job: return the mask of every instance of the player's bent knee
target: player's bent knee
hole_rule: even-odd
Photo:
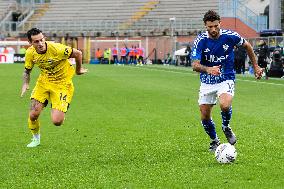
[[[64,121],[65,113],[61,111],[53,109],[52,112],[52,116],[51,114],[53,124],[56,126],[60,126],[62,125]]]
[[[53,120],[53,124],[56,126],[61,126],[63,123],[63,121],[55,120]]]
[[[231,106],[231,104],[221,104],[220,107],[223,112],[229,111]]]
[[[64,121],[64,117],[52,117],[52,121],[55,126],[61,126],[62,125]]]

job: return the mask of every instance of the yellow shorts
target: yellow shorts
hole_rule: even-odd
[[[48,82],[37,81],[36,85],[31,95],[31,99],[34,99],[46,105],[48,105],[47,104],[49,100],[51,104],[51,108],[56,109],[63,112],[67,112],[69,105],[71,102],[73,95],[74,91],[74,87],[72,81],[70,83],[64,84],[56,84]]]

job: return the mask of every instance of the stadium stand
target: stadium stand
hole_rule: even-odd
[[[32,2],[30,9],[25,8],[26,13],[21,15],[21,20],[14,22],[11,20],[1,20],[1,31],[24,33],[31,27],[38,27],[47,32],[63,36],[66,32],[73,36],[87,35],[92,36],[131,36],[138,35],[145,36],[174,35],[188,35],[195,34],[204,29],[202,18],[203,14],[210,8],[219,12],[223,18],[230,18],[224,20],[227,28],[231,28],[232,23],[240,23],[252,30],[248,36],[253,36],[261,29],[266,29],[266,25],[259,25],[266,20],[259,19],[258,15],[249,10],[245,5],[249,1],[245,0],[233,0],[235,1],[225,0],[134,0],[130,1],[126,0],[106,0],[102,1],[84,0],[43,0],[39,1],[35,0],[22,0],[19,2]],[[4,9],[6,5],[16,1],[10,0],[0,0],[0,8]],[[239,2],[236,8],[234,2]]]
[[[171,24],[169,21],[170,18],[174,18],[175,22],[174,25],[176,32],[181,32],[181,34],[191,32],[195,32],[199,30],[203,29],[203,24],[202,19],[204,12],[210,9],[213,10],[218,11],[218,0],[206,0],[202,1],[192,0],[161,0],[157,7],[150,12],[144,16],[143,20],[134,24],[134,27],[138,28],[143,31],[146,28],[151,28],[148,30],[153,30],[161,32],[165,34],[170,33],[169,29],[171,28]]]
[[[15,10],[17,9],[16,4],[17,6],[16,1],[10,0],[1,0],[0,3],[0,18],[1,22],[4,20],[7,15],[11,10]]]
[[[31,21],[35,21],[39,24],[44,23],[49,26],[48,30],[53,31],[83,31],[102,31],[117,30],[118,25],[129,19],[134,14],[137,9],[149,1],[147,0],[136,0],[129,2],[125,0],[114,0],[96,1],[96,2],[88,0],[76,1],[78,0],[71,0],[67,2],[63,0],[53,0],[49,5],[48,11],[39,19],[29,20]]]
[[[0,3],[0,16],[1,20],[4,18],[7,13],[7,10],[8,12],[10,8],[15,2],[16,1],[5,0],[1,0]],[[7,6],[8,4],[8,8]]]
[[[210,9],[218,11],[218,1],[216,0],[206,0],[202,1],[192,0],[161,0],[156,9],[155,9],[148,14],[145,18],[152,19],[162,19],[166,18],[173,17],[184,19],[185,18],[198,19],[200,20],[205,12]]]
[[[178,31],[196,31],[203,27],[201,18],[205,11],[209,9],[218,10],[218,4],[217,0],[207,0],[203,1],[189,0],[135,0],[131,1],[123,0],[109,0],[101,1],[81,0],[83,1],[71,0],[67,1],[61,0],[53,0],[47,5],[38,5],[33,17],[30,18],[26,25],[29,27],[32,25],[39,27],[48,32],[68,32],[70,33],[78,31],[91,32],[100,32],[110,36],[111,32],[127,33],[129,31],[136,31],[148,34],[152,32],[167,34],[171,27],[170,18],[175,18],[175,29]]]
[[[119,20],[127,18],[131,15],[131,11],[134,11],[137,7],[142,5],[146,0],[130,2],[125,1],[121,0],[114,0],[96,1],[96,2],[88,0],[83,0],[79,1],[75,0],[71,0],[67,2],[63,0],[55,0],[50,3],[49,9],[47,13],[42,17],[41,17],[40,21],[58,21],[63,20],[67,21],[86,20],[109,20],[114,19]],[[128,9],[128,7],[132,7],[132,9]],[[128,5],[126,7],[123,5]],[[124,6],[126,8],[121,8]]]

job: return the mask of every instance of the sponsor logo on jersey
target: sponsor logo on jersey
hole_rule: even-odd
[[[224,44],[223,47],[224,51],[227,51],[229,47],[227,44]]]
[[[207,61],[217,63],[221,63],[223,59],[224,60],[227,59],[229,55],[221,56],[220,57],[213,55],[205,55],[206,62]]]

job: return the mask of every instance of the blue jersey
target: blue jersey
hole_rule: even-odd
[[[238,33],[228,30],[224,30],[220,29],[220,35],[218,39],[213,39],[209,38],[208,32],[201,33],[195,40],[192,52],[192,60],[200,60],[201,65],[211,67],[221,65],[221,74],[217,76],[214,76],[210,74],[203,72],[200,73],[200,79],[202,83],[211,84],[220,83],[226,80],[235,80],[234,59],[234,51],[233,53],[234,46],[238,46],[242,45],[245,41]]]

